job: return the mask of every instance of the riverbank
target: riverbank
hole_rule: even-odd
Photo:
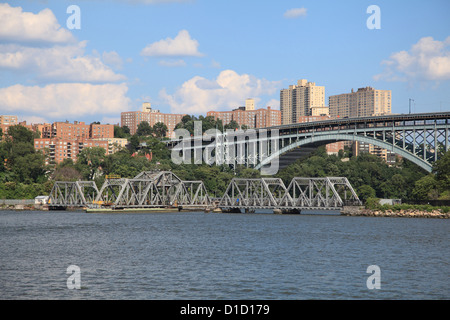
[[[450,212],[442,212],[442,209],[437,209],[429,211],[420,210],[414,209],[402,210],[404,209],[396,210],[388,209],[386,210],[361,208],[357,210],[349,210],[344,208],[341,212],[341,215],[350,216],[380,217],[419,218],[431,218],[450,219]]]
[[[354,216],[377,217],[422,218],[429,218],[450,219],[450,212],[445,212],[441,209],[428,210],[410,209],[402,209],[398,210],[392,209],[370,209],[362,207],[345,207],[341,210],[340,214],[344,216]],[[122,210],[100,209],[85,209],[84,211],[88,213],[110,213],[115,212],[119,213],[132,212],[175,212],[180,211],[177,209],[145,208],[147,209],[132,209]],[[37,205],[4,205],[0,206],[0,210],[34,211],[48,211],[48,207],[44,205]]]

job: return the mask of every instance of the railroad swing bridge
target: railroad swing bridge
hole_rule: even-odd
[[[231,165],[240,164],[259,169],[264,174],[264,169],[269,166],[269,173],[278,170],[279,166],[286,165],[295,160],[303,153],[308,154],[318,146],[340,141],[354,141],[371,144],[393,152],[416,164],[431,173],[433,164],[444,153],[450,150],[450,112],[440,112],[438,113],[404,114],[325,120],[313,122],[292,124],[266,128],[235,131],[215,134],[192,137],[177,138],[167,142],[168,147],[172,149],[172,156],[182,159],[187,163],[192,163],[192,156],[196,162],[200,160],[198,155],[210,154],[210,150],[215,150],[212,160],[219,164],[227,164]]]
[[[347,178],[341,177],[307,178],[296,177],[291,180],[290,184],[286,187],[282,180],[278,178],[245,179],[237,178],[232,179],[225,193],[218,203],[218,207],[225,211],[238,212],[242,209],[248,212],[263,209],[272,209],[279,213],[299,213],[303,210],[340,210],[345,206],[361,206],[362,204]]]
[[[209,196],[202,181],[184,181],[168,170],[159,172],[143,172],[132,179],[124,179],[118,178],[106,179],[99,191],[93,181],[55,182],[49,197],[49,207],[55,209],[63,209],[69,207],[102,208],[109,208],[113,210],[156,208],[170,208],[202,210],[208,211],[214,209],[219,209],[225,212],[251,212],[262,209],[268,209],[283,213],[299,213],[303,210],[339,210],[346,206],[360,206],[361,202],[347,179],[340,177],[312,178],[294,178],[287,188],[280,178],[243,179],[233,178],[222,198],[214,199]]]
[[[81,181],[69,182],[56,181],[50,193],[49,200],[49,207],[56,208],[78,207],[122,209],[131,208],[205,208],[211,206],[211,200],[202,181],[184,181],[171,172],[165,171],[157,172],[142,172],[132,179],[118,178],[106,179],[99,191],[94,182],[85,182]]]

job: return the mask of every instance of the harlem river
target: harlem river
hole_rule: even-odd
[[[239,300],[370,299],[422,299],[445,300],[450,298],[450,223],[448,219],[354,217],[325,214],[279,215],[265,213],[247,214],[227,214],[196,212],[117,214],[92,214],[81,211],[0,211],[0,299],[7,300],[73,299],[168,300],[210,300],[235,299]]]

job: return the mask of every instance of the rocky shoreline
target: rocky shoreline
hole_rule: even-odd
[[[430,211],[424,211],[411,209],[411,210],[375,210],[363,208],[353,209],[344,208],[341,212],[341,215],[350,216],[355,216],[378,217],[394,217],[417,218],[431,218],[450,219],[450,212],[445,213],[438,209]]]
[[[4,205],[0,206],[0,210],[8,210],[27,211],[48,211],[48,206],[42,205],[37,205],[39,204],[33,205],[27,205],[17,204],[15,205]]]

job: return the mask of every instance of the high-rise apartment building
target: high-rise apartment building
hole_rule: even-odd
[[[185,114],[170,114],[160,113],[159,110],[152,109],[150,103],[143,103],[142,111],[137,111],[121,112],[121,126],[127,126],[130,130],[130,134],[135,134],[137,130],[139,124],[144,121],[148,122],[150,126],[154,126],[158,122],[164,123],[168,129],[166,136],[168,137],[172,137],[175,127],[181,120]]]
[[[391,114],[391,90],[377,90],[371,87],[366,87],[364,88],[359,88],[356,92],[352,89],[350,93],[335,95],[329,97],[329,110],[331,118],[359,117],[374,116],[378,115]]]
[[[331,118],[353,118],[375,116],[389,114],[391,114],[391,90],[377,90],[371,87],[366,87],[364,88],[359,88],[356,92],[352,89],[350,93],[335,95],[329,97],[329,110]],[[363,153],[368,153],[376,155],[385,160],[388,164],[395,163],[395,154],[391,151],[366,143],[354,142],[355,143],[346,142],[349,147],[352,143],[353,154],[356,156]]]
[[[268,127],[277,126],[281,124],[281,112],[278,110],[274,110],[269,107],[266,109],[261,108],[256,110],[252,109],[247,109],[247,107],[240,107],[231,111],[211,111],[207,112],[207,116],[212,116],[215,120],[219,119],[222,120],[223,125],[229,124],[232,120],[236,122],[240,127],[244,125],[250,128],[263,128]]]
[[[289,124],[298,122],[299,117],[304,116],[311,116],[314,109],[318,107],[323,108],[325,107],[325,86],[316,86],[314,82],[309,82],[305,79],[298,80],[297,85],[290,85],[288,89],[282,89],[280,92],[280,107],[282,124]]]

